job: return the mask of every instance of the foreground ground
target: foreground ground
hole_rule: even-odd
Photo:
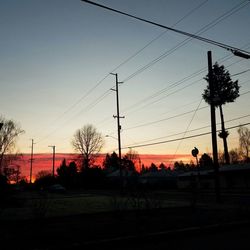
[[[19,195],[19,203],[2,211],[0,228],[1,232],[0,239],[1,249],[97,249],[105,247],[105,249],[213,249],[232,249],[246,249],[250,229],[249,222],[250,217],[249,213],[248,194],[243,195],[233,194],[225,194],[223,203],[219,204],[214,203],[214,197],[210,192],[199,196],[195,203],[194,194],[172,191],[164,191],[147,194],[121,196],[111,192],[94,192],[89,191],[45,196],[34,193],[23,193]]]

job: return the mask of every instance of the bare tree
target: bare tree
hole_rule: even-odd
[[[234,164],[239,162],[240,160],[240,153],[238,149],[236,147],[235,149],[231,149],[229,152],[231,163],[232,163]]]
[[[83,163],[82,167],[87,169],[90,165],[90,161],[94,159],[94,158],[101,150],[104,144],[104,140],[102,134],[98,132],[97,132],[96,128],[92,125],[89,124],[76,131],[73,137],[72,144],[75,150],[80,153],[82,157]]]
[[[15,148],[16,142],[17,139],[20,134],[24,133],[24,130],[22,130],[19,124],[12,120],[8,120],[1,116],[0,117],[0,124],[2,124],[2,126],[0,130],[0,174],[2,171],[2,166],[5,154],[10,154],[13,150]]]
[[[125,156],[126,156],[128,160],[132,161],[135,166],[140,164],[140,157],[137,151],[132,149],[131,147],[128,152],[127,152]]]
[[[241,126],[240,126],[237,132],[238,132],[239,136],[239,143],[240,149],[246,159],[250,158],[249,157],[250,143],[250,131],[247,127]]]

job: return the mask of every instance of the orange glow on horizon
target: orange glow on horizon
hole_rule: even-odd
[[[162,163],[167,167],[172,167],[175,161],[182,161],[186,163],[190,162],[194,158],[191,156],[186,154],[172,155],[166,155],[144,154],[139,155],[141,163],[136,162],[136,170],[140,170],[141,166],[150,167],[151,163],[154,163],[157,167]],[[52,161],[51,154],[34,154],[33,171],[32,179],[32,183],[34,182],[39,171],[47,171],[52,173]],[[72,161],[77,161],[79,154],[63,154],[57,153],[55,160],[55,174],[57,174],[56,170],[60,165],[64,158],[66,160],[67,164]],[[29,183],[30,163],[30,154],[25,154],[20,162],[18,162],[21,167],[21,175],[25,177]],[[103,161],[106,155],[107,154],[101,154],[95,161],[95,165],[102,166]]]

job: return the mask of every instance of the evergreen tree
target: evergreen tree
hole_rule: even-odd
[[[239,97],[239,89],[238,80],[234,81],[232,81],[229,73],[222,64],[220,67],[217,62],[213,65],[212,74],[212,78],[214,89],[214,98],[213,102],[215,106],[215,107],[219,107],[221,120],[221,132],[219,133],[219,137],[223,139],[225,161],[228,165],[230,163],[229,152],[228,154],[227,138],[229,134],[227,130],[225,129],[223,111],[222,106],[226,104],[227,103],[234,102],[237,97]],[[208,83],[207,87],[202,95],[203,99],[208,103],[211,104],[210,91],[209,85]],[[209,76],[207,75],[204,79],[209,83]]]

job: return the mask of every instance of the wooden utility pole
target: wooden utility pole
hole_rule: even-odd
[[[35,140],[31,139],[32,143],[31,141],[31,152],[30,167],[30,183],[32,183],[32,177],[33,163],[33,153],[34,145],[34,141]]]
[[[210,97],[211,101],[210,102],[211,124],[212,144],[213,157],[214,173],[215,187],[216,201],[219,202],[221,201],[220,183],[219,174],[218,152],[217,144],[216,125],[216,117],[214,101],[214,86],[212,70],[212,55],[211,51],[207,51],[208,61],[208,71],[209,81]]]
[[[122,116],[122,117],[120,116],[119,105],[119,84],[123,83],[121,82],[119,82],[118,79],[118,74],[114,74],[112,73],[110,74],[115,75],[116,79],[116,87],[117,88],[113,89],[114,88],[110,89],[116,92],[116,101],[117,109],[117,113],[116,117],[115,115],[112,117],[117,118],[117,124],[118,140],[118,151],[119,159],[121,159],[121,137],[120,133],[121,131],[120,118],[124,118],[126,117]]]
[[[54,178],[55,174],[55,150],[56,146],[54,144],[53,146],[49,146],[47,147],[52,147],[53,151],[52,164],[52,175]]]
[[[120,116],[119,105],[119,84],[123,83],[121,82],[119,82],[118,79],[118,74],[114,74],[112,73],[110,74],[115,75],[116,79],[116,87],[117,88],[113,89],[114,88],[110,89],[116,92],[116,101],[117,109],[117,113],[116,117],[115,114],[113,117],[117,119],[117,123],[118,141],[118,150],[119,164],[120,176],[121,184],[122,182],[122,176],[121,159],[121,134],[120,136],[121,131],[120,118],[125,118],[124,116]]]

